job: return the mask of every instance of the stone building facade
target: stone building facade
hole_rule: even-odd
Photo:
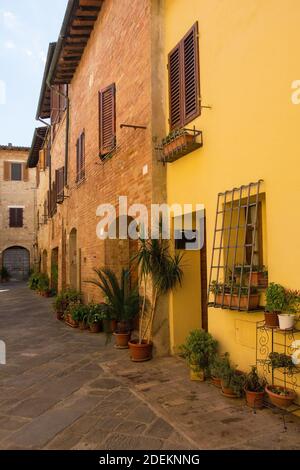
[[[28,278],[29,271],[34,265],[35,260],[36,226],[36,170],[26,168],[29,149],[24,147],[16,147],[11,144],[5,146],[0,146],[0,268],[5,267],[8,271],[12,279],[23,280]]]

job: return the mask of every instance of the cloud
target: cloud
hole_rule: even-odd
[[[18,24],[17,17],[10,11],[2,11],[1,14],[4,25],[7,29],[14,31],[17,29],[18,29]]]
[[[34,54],[33,53],[30,49],[26,49],[25,52],[26,55],[30,57]]]
[[[46,61],[46,55],[44,51],[40,51],[39,56],[40,59],[45,65]]]
[[[15,43],[14,42],[10,40],[6,40],[4,43],[4,47],[7,49],[15,49],[16,47]]]

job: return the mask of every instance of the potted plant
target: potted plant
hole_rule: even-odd
[[[185,343],[180,348],[183,356],[189,365],[190,369],[190,376],[191,380],[204,381],[209,369],[210,363],[211,365],[217,353],[218,344],[211,334],[203,330],[193,330],[189,335]]]
[[[76,304],[81,303],[82,295],[81,293],[73,289],[68,288],[68,289],[61,291],[57,296],[53,305],[56,313],[57,317],[58,320],[62,320],[64,317],[65,312],[68,307],[70,303]]]
[[[294,390],[282,386],[274,385],[267,385],[265,389],[266,393],[267,393],[270,400],[273,405],[279,408],[287,409],[288,408],[293,404],[293,402],[296,398],[296,394]]]
[[[3,266],[0,271],[0,276],[1,282],[7,282],[9,281],[11,277],[6,267],[4,266]]]
[[[89,312],[89,306],[78,303],[73,306],[72,307],[71,313],[73,320],[77,323],[78,323],[80,330],[86,330],[88,327],[87,323]]]
[[[35,272],[31,274],[29,278],[28,285],[30,289],[36,291],[38,289],[38,285],[40,276],[40,273],[36,272]]]
[[[157,306],[159,298],[169,293],[182,283],[183,273],[181,266],[182,255],[171,255],[168,241],[162,238],[161,233],[159,238],[147,240],[140,238],[140,246],[137,255],[134,259],[137,263],[140,271],[141,281],[143,285],[143,299],[141,311],[139,333],[138,339],[129,342],[131,358],[132,362],[143,362],[152,359],[153,341],[153,327],[157,311]],[[149,283],[153,290],[153,295],[151,300],[149,310],[147,307],[147,293]]]
[[[239,284],[242,284],[245,278],[247,279],[247,284],[250,283],[250,285],[255,287],[266,288],[268,285],[268,269],[264,266],[253,266],[251,274],[250,273],[250,269],[248,266],[236,265],[234,268],[235,277]],[[243,272],[243,277],[242,275]]]
[[[103,295],[105,300],[100,305],[101,311],[104,318],[109,319],[113,318],[117,320],[117,327],[113,334],[114,334],[116,342],[116,348],[121,349],[126,349],[131,336],[131,322],[139,313],[141,305],[141,298],[137,288],[131,288],[131,276],[129,270],[123,269],[119,281],[115,273],[111,270],[107,268],[94,270],[98,277],[97,280],[90,281],[101,289]]]
[[[88,305],[88,307],[87,322],[91,333],[96,334],[100,333],[102,329],[102,323],[103,317],[102,310],[100,304],[96,304],[92,303]]]
[[[285,290],[283,286],[279,284],[271,283],[268,287],[266,291],[266,301],[265,322],[265,326],[273,328],[279,326],[278,314],[280,314],[284,311],[286,304],[286,294]]]
[[[278,314],[279,326],[280,330],[293,330],[295,323],[296,315],[299,311],[300,303],[300,292],[296,290],[289,289],[285,291],[285,296],[286,298],[284,312]]]
[[[230,307],[244,309],[254,310],[258,308],[259,304],[260,296],[256,287],[252,286],[246,286],[238,285],[233,282],[223,283],[218,283],[215,281],[213,281],[210,290],[215,296],[215,302],[217,306]],[[250,295],[248,294],[250,289]]]
[[[243,373],[235,368],[231,366],[229,359],[224,360],[222,366],[220,370],[220,373],[222,392],[223,395],[229,398],[238,398],[242,396],[244,392],[244,387],[245,377]]]
[[[77,311],[76,310],[77,305],[79,305],[79,302],[70,302],[64,314],[64,319],[66,324],[71,327],[74,328],[78,328],[79,324],[78,323],[73,317],[73,311]]]
[[[276,352],[273,352],[269,354],[269,358],[272,369],[279,368],[283,368],[287,369],[289,373],[293,373],[292,372],[295,366],[291,357],[285,354]]]
[[[244,388],[246,396],[246,401],[248,406],[252,408],[259,409],[263,407],[263,400],[265,392],[266,382],[265,378],[259,376],[256,366],[252,366],[251,370],[245,377]]]
[[[162,142],[163,151],[164,157],[168,158],[174,153],[178,152],[186,148],[195,143],[195,139],[196,135],[195,134],[191,134],[187,131],[182,129],[178,129],[171,132]]]
[[[39,277],[38,282],[37,289],[40,294],[41,295],[46,297],[47,295],[48,297],[50,283],[48,275],[46,274],[41,273]]]
[[[213,360],[210,366],[210,374],[212,382],[214,386],[220,389],[222,388],[221,383],[221,376],[224,363],[225,361],[225,363],[229,362],[229,353],[226,352],[223,356],[220,356],[216,355]]]

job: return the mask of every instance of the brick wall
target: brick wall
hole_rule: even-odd
[[[46,249],[49,255],[52,249],[58,247],[60,252],[59,261],[59,287],[69,284],[76,264],[77,272],[77,286],[83,291],[86,301],[101,301],[100,290],[84,282],[93,276],[93,268],[105,265],[117,270],[127,265],[132,248],[126,241],[102,241],[97,238],[96,229],[99,219],[96,215],[97,206],[104,203],[114,204],[118,216],[118,196],[128,196],[128,204],[140,203],[150,207],[151,202],[164,202],[166,197],[165,171],[162,165],[157,163],[152,139],[164,133],[165,109],[163,101],[163,80],[157,79],[164,72],[163,54],[150,43],[161,34],[160,2],[147,0],[106,0],[79,66],[69,88],[70,107],[69,163],[67,198],[58,208],[57,213],[39,233],[39,248],[41,252]],[[116,83],[116,105],[117,151],[112,158],[104,163],[99,160],[98,91],[113,83]],[[80,185],[76,185],[76,142],[83,129],[85,133],[86,178]],[[58,130],[52,149],[52,176],[55,169],[63,165],[65,156],[65,121]],[[160,320],[164,319],[165,326],[160,333],[160,353],[168,352],[168,312],[166,305],[161,307]],[[147,130],[120,129],[120,124],[134,124],[146,126]],[[143,169],[148,166],[148,174],[143,174]],[[48,262],[48,273],[52,268]],[[43,193],[42,184],[39,192]],[[43,199],[42,193],[38,198]]]

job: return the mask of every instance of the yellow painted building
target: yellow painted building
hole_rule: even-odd
[[[185,275],[183,288],[176,291],[170,298],[170,316],[171,346],[174,353],[192,328],[198,328],[206,322],[203,299],[205,273],[201,269],[207,271],[209,282],[215,227],[218,194],[245,186],[240,197],[238,191],[228,193],[226,202],[222,196],[221,210],[238,205],[239,200],[247,207],[248,183],[264,180],[260,184],[258,209],[261,213],[259,249],[254,247],[255,262],[268,267],[269,282],[276,282],[293,289],[300,288],[300,221],[298,217],[300,204],[300,141],[299,137],[300,107],[297,103],[296,79],[300,80],[299,39],[300,1],[293,0],[165,0],[165,61],[173,60],[166,72],[167,101],[174,100],[173,119],[176,124],[176,72],[183,74],[183,80],[189,79],[188,54],[184,52],[188,44],[184,39],[193,26],[198,27],[200,93],[201,115],[188,119],[185,108],[177,126],[203,131],[203,146],[167,164],[168,204],[204,204],[206,219],[207,269],[199,251],[185,251],[184,266]],[[208,311],[208,330],[219,340],[222,350],[230,352],[232,360],[242,369],[246,370],[256,361],[256,323],[264,319],[263,311],[244,312],[209,306]],[[255,207],[254,186],[247,209],[242,211],[244,215]],[[174,91],[170,92],[169,73],[174,74]],[[227,254],[225,249],[218,264],[224,267]],[[231,213],[229,209],[224,221],[234,226],[234,214],[231,221],[227,220]],[[264,306],[264,293],[260,290],[260,306]],[[232,244],[223,235],[223,247]],[[243,262],[237,248],[236,263]],[[234,250],[228,256],[232,265]],[[220,268],[220,278],[224,277],[224,269]],[[179,72],[176,68],[176,60],[180,61]],[[170,131],[172,121],[165,124]],[[179,44],[178,56],[173,54]],[[245,237],[240,230],[238,238]]]

